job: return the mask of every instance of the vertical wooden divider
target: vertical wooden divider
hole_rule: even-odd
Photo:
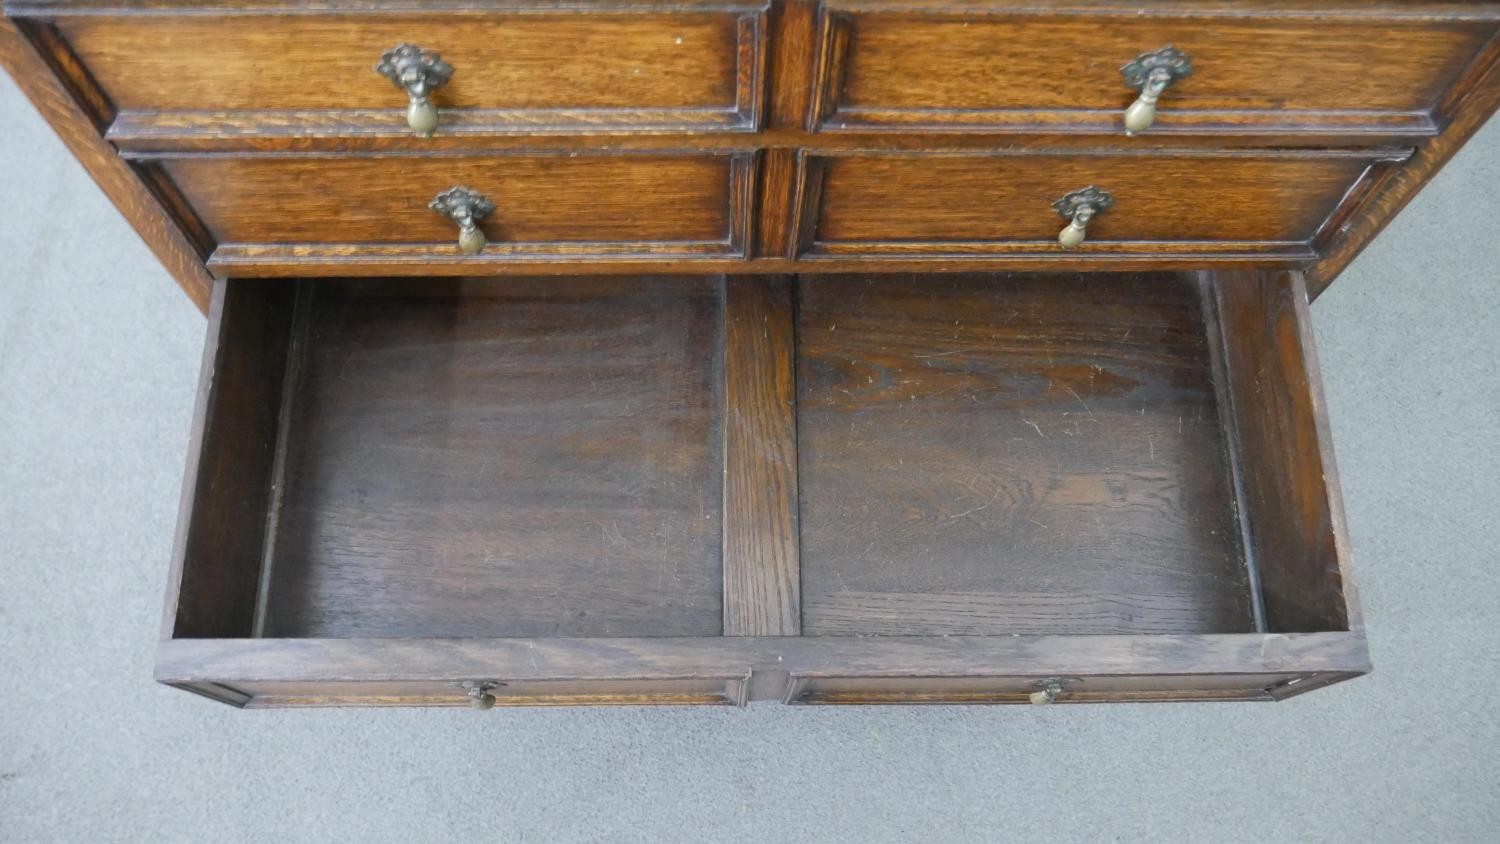
[[[799,635],[801,627],[794,357],[792,286],[790,278],[773,276],[730,276],[725,283],[723,467],[724,471],[723,526],[724,636]]]

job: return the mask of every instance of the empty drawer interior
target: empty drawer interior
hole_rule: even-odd
[[[230,282],[221,315],[221,362],[203,434],[205,471],[200,480],[177,621],[179,635],[345,638],[404,637],[702,636],[721,631],[718,360],[719,296],[710,284],[658,279],[625,281],[409,282]]]
[[[1349,629],[1333,526],[1338,502],[1331,488],[1299,282],[1288,274],[1157,274],[599,278],[221,282],[188,490],[170,635],[181,638],[717,637],[725,633],[727,536],[751,534],[775,507],[725,507],[725,478],[742,455],[726,448],[726,427],[744,424],[740,409],[726,411],[726,386],[752,369],[791,381],[795,423],[767,453],[784,454],[795,485],[785,515],[796,553],[797,621],[804,636],[901,636],[1318,632]],[[776,284],[789,302],[790,354],[727,355],[728,285]]]

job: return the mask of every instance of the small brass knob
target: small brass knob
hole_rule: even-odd
[[[478,222],[494,212],[496,205],[481,194],[466,187],[458,186],[441,193],[429,203],[429,207],[438,213],[456,222],[459,226],[458,246],[465,255],[475,255],[481,252],[487,243],[485,235],[478,227]]]
[[[1062,684],[1055,681],[1048,684],[1043,688],[1030,694],[1029,697],[1031,703],[1037,705],[1044,705],[1053,703],[1063,690]]]
[[[1089,186],[1072,192],[1053,203],[1053,207],[1069,224],[1058,234],[1058,241],[1065,250],[1079,247],[1085,240],[1087,226],[1094,217],[1113,207],[1114,199],[1109,193],[1094,186]]]
[[[410,44],[402,44],[384,54],[374,69],[408,94],[407,124],[419,137],[431,137],[439,124],[438,111],[430,99],[431,94],[446,83],[455,70],[435,52]]]
[[[490,690],[504,684],[494,681],[478,681],[468,680],[456,684],[460,688],[464,689],[469,699],[470,707],[479,710],[487,710],[494,707],[496,699]]]
[[[1140,90],[1140,95],[1124,112],[1124,124],[1127,135],[1133,135],[1147,130],[1154,123],[1158,99],[1166,89],[1178,80],[1192,74],[1191,58],[1185,53],[1170,45],[1155,51],[1144,53],[1120,69],[1128,86]]]
[[[1073,677],[1053,677],[1037,681],[1032,684],[1037,690],[1029,694],[1029,699],[1032,704],[1039,705],[1047,705],[1055,702],[1065,689],[1066,684],[1081,682],[1081,678]]]

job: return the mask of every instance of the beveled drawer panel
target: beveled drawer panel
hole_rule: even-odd
[[[809,256],[980,256],[1013,253],[1058,253],[1058,233],[1066,223],[1052,203],[1078,189],[1094,185],[1112,195],[1115,205],[1087,225],[1087,240],[1077,252],[1248,253],[1309,257],[1313,242],[1344,204],[1357,202],[1384,169],[1383,163],[1404,157],[1404,151],[1170,151],[1147,154],[1117,151],[1040,152],[998,151],[919,153],[858,152],[805,155],[800,253]]]
[[[625,154],[560,152],[438,157],[372,156],[193,156],[161,159],[157,164],[177,187],[218,247],[209,265],[232,263],[238,254],[279,254],[289,262],[378,258],[399,262],[463,257],[457,245],[459,225],[428,207],[436,195],[458,185],[472,189],[494,203],[494,211],[477,222],[489,243],[472,260],[586,260],[616,258],[742,257],[749,220],[753,155],[700,153]]]
[[[147,16],[80,16],[59,18],[57,28],[122,115],[118,132],[149,135],[155,127],[177,131],[196,122],[215,132],[337,134],[403,133],[406,94],[373,69],[385,52],[405,43],[436,52],[454,69],[450,79],[433,93],[442,132],[536,132],[753,130],[760,97],[763,13],[757,6],[686,4],[679,8],[630,12],[597,4],[547,12],[519,7],[502,12],[467,13]]]
[[[793,677],[784,702],[796,704],[902,704],[998,704],[1272,700],[1315,678],[1304,675],[1282,674],[1215,676],[1139,676],[1059,677],[1051,695],[1045,698],[1048,678],[989,676],[941,677]]]
[[[723,705],[744,705],[744,676],[646,679],[498,681],[489,691],[496,706]],[[420,706],[437,707],[468,707],[473,703],[456,682],[398,681],[383,682],[263,682],[239,683],[228,689],[210,691],[241,693],[245,699],[237,702],[247,708],[278,707]]]
[[[1421,20],[1419,2],[1404,13],[1378,14],[1346,7],[1320,11],[1159,8],[1127,5],[1081,12],[1046,8],[1026,10],[986,7],[925,11],[888,10],[856,1],[824,3],[818,94],[812,123],[824,130],[1018,131],[1032,130],[1122,132],[1122,112],[1139,93],[1127,85],[1120,68],[1141,54],[1172,45],[1189,55],[1193,73],[1169,86],[1161,97],[1153,132],[1437,132],[1433,112],[1496,31],[1493,10],[1477,9],[1473,19]]]

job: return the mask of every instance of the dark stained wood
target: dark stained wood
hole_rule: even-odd
[[[286,284],[251,286],[218,282],[214,291],[172,565],[164,634],[179,638],[239,638],[251,635],[255,615],[268,509],[271,501],[278,424],[293,318],[294,287]]]
[[[1139,4],[1119,3],[1083,15],[995,4],[929,3],[928,11],[884,10],[879,3],[826,2],[819,124],[825,130],[859,128],[1003,131],[1045,126],[1052,130],[1121,133],[1122,113],[1138,93],[1124,84],[1118,68],[1138,55],[1171,43],[1192,56],[1195,74],[1171,86],[1163,96],[1152,132],[1238,132],[1306,130],[1386,131],[1436,130],[1432,112],[1497,28],[1493,19],[1442,23],[1370,13],[1357,19],[1309,19],[1276,14],[1273,4],[1263,17],[1252,3],[1239,15],[1205,22],[1192,11],[1143,10]]]
[[[886,254],[971,254],[1019,248],[1062,253],[1055,236],[1065,223],[1052,208],[1052,202],[1079,188],[1093,184],[1115,196],[1115,206],[1091,221],[1084,249],[1161,250],[1164,244],[1194,245],[1205,252],[1282,248],[1302,251],[1377,159],[1405,155],[1357,151],[1254,152],[1074,153],[1054,156],[999,151],[945,154],[845,153],[809,162],[809,180],[819,180],[818,190],[807,189],[803,249],[846,256]]]
[[[1372,16],[1418,20],[1500,20],[1500,6],[1479,0],[1153,0],[1145,10],[1123,0],[1020,0],[1024,8],[1070,14],[1118,13],[1123,8],[1136,9],[1137,14],[1191,15],[1208,19],[1237,18],[1253,12],[1258,17],[1283,17],[1339,20]],[[210,12],[229,13],[406,12],[412,9],[412,0],[6,0],[10,13],[27,16],[68,16],[106,14]],[[1017,4],[1012,0],[842,0],[840,8],[949,10],[970,12]],[[735,0],[616,0],[611,4],[593,0],[595,7],[641,11],[665,8],[685,9],[756,8],[758,4]],[[424,11],[514,11],[517,0],[421,0]],[[583,4],[576,0],[527,0],[526,8],[539,11],[576,8]]]
[[[1173,276],[1050,277],[1046,276],[804,277],[799,288],[799,455],[801,462],[804,629],[812,635],[957,635],[1031,633],[1248,632],[1254,624],[1199,300],[1193,285]]]
[[[356,153],[367,152],[436,154],[458,152],[534,151],[543,146],[551,150],[649,150],[730,152],[762,150],[783,151],[855,151],[888,150],[924,151],[1017,149],[1022,150],[1116,149],[1133,152],[1163,149],[1394,149],[1426,142],[1432,133],[1399,133],[1349,136],[1332,133],[1287,133],[1238,136],[1140,135],[1126,142],[1090,135],[1029,132],[1003,135],[930,132],[884,133],[867,131],[812,134],[795,127],[769,128],[757,133],[635,134],[615,132],[590,135],[562,134],[541,138],[515,134],[444,133],[426,139],[405,135],[313,135],[289,126],[285,135],[252,134],[249,118],[231,113],[191,124],[180,115],[163,114],[148,116],[126,113],[110,124],[107,137],[129,158],[148,158],[185,152],[256,153],[323,152]]]
[[[1212,283],[1223,327],[1225,361],[1244,472],[1244,508],[1258,566],[1268,629],[1279,632],[1313,632],[1350,629],[1354,600],[1347,570],[1348,548],[1322,392],[1317,373],[1304,281],[1295,273],[1245,272],[1222,274]]]
[[[220,245],[269,243],[392,246],[411,244],[432,258],[458,254],[456,224],[431,210],[427,204],[440,192],[459,184],[481,192],[498,207],[480,226],[489,238],[492,255],[575,255],[646,252],[645,244],[662,243],[681,251],[731,255],[737,224],[747,216],[750,194],[736,188],[731,155],[522,155],[442,158],[358,157],[354,158],[188,157],[159,162],[182,191]]]
[[[613,679],[521,681],[509,682],[492,690],[497,706],[739,705],[745,704],[745,677],[697,677],[683,678]],[[250,708],[378,706],[466,707],[470,704],[464,692],[454,684],[428,681],[387,681],[379,682],[304,683],[258,682],[236,684],[236,690],[248,695],[242,705]]]
[[[794,677],[784,700],[791,704],[1030,704],[1030,694],[1040,689],[1038,678],[994,676],[978,677]],[[1309,679],[1308,675],[1279,673],[1214,676],[1153,675],[1149,677],[1068,677],[1055,703],[1273,700],[1273,689],[1290,681]]]
[[[206,303],[210,271],[237,276],[216,287],[158,668],[159,680],[236,706],[464,706],[460,681],[490,681],[506,705],[1024,702],[1050,678],[1066,681],[1058,701],[1282,700],[1369,670],[1306,304],[1500,104],[1500,3],[1426,0],[522,0],[146,0],[0,0],[0,59],[180,279]],[[371,70],[379,53],[404,41],[439,50],[457,67],[436,138],[414,138],[403,124],[404,95]],[[1123,61],[1170,41],[1192,53],[1198,73],[1167,92],[1152,133],[1122,136]],[[434,194],[462,183],[497,201],[485,253],[460,255],[454,226],[425,207]],[[1117,196],[1079,251],[1060,251],[1052,200],[1091,183]]]
[[[1274,323],[1307,332],[1301,288],[1249,273],[1231,275],[804,277],[794,304],[786,278],[689,278],[227,282],[217,348],[258,347],[260,404],[231,415],[218,393],[257,371],[211,357],[200,461],[236,481],[213,495],[189,489],[184,530],[218,538],[182,554],[182,576],[252,600],[260,620],[245,631],[245,611],[216,592],[183,588],[173,618],[231,608],[234,629],[199,640],[179,624],[163,647],[159,679],[241,706],[460,705],[459,680],[498,680],[514,704],[719,703],[764,699],[825,703],[1017,703],[1049,677],[1079,678],[1067,701],[1276,700],[1368,670],[1351,591],[1328,593],[1349,623],[1307,626],[1282,614],[1272,583],[1291,583],[1266,554],[1302,555],[1295,579],[1346,565],[1345,554],[1319,554],[1287,508],[1255,485],[1305,458],[1267,440],[1247,412],[1299,426],[1316,384],[1290,377],[1247,381],[1245,372],[1272,347],[1237,326]],[[214,431],[277,428],[274,450],[235,449]],[[239,533],[214,532],[227,512],[246,524]],[[231,511],[225,504],[247,488],[263,496]],[[1315,496],[1321,482],[1308,475],[1297,482]],[[253,335],[286,358],[280,369]],[[1265,583],[1265,622],[1254,605]],[[1337,492],[1323,491],[1333,521]]]
[[[763,16],[751,5],[722,4],[719,8],[661,9],[623,14],[605,4],[542,12],[515,5],[508,12],[347,15],[122,16],[96,15],[59,18],[57,26],[123,113],[174,113],[191,123],[233,113],[249,116],[255,132],[278,133],[291,125],[293,133],[409,134],[404,121],[406,95],[372,69],[384,51],[406,42],[439,52],[456,70],[432,98],[444,116],[439,131],[544,133],[610,130],[754,130],[762,92]]]
[[[1159,674],[1177,677],[1175,696],[1156,694],[1155,700],[1202,699],[1223,688],[1229,675],[1289,675],[1346,678],[1369,671],[1366,643],[1359,633],[1306,634],[911,637],[785,637],[395,640],[174,640],[159,646],[156,679],[171,684],[225,684],[224,698],[240,685],[252,687],[274,677],[278,683],[305,684],[356,705],[359,684],[381,684],[388,690],[392,680],[452,682],[464,678],[503,678],[507,681],[617,681],[620,676],[651,679],[745,677],[750,700],[783,700],[794,687],[821,678],[1016,678],[1081,677],[1087,683],[1122,675],[1140,678],[1142,687],[1162,690]],[[1142,699],[1128,682],[1118,682],[1107,699]],[[1253,698],[1264,700],[1287,696],[1289,690]],[[406,705],[424,705],[420,696]]]
[[[471,285],[447,297],[431,282],[378,288],[378,295],[361,295],[361,286],[316,285],[291,417],[285,430],[285,464],[262,635],[273,637],[393,637],[718,635],[721,630],[719,360],[721,293],[716,285],[668,279],[582,279]]]
[[[0,15],[0,62],[73,154],[200,310],[207,310],[213,281],[191,239],[184,234],[182,224],[163,208],[152,191],[98,134],[96,113],[85,105],[92,100],[95,109],[104,107],[98,96],[84,97],[81,105],[77,78],[70,86],[28,39],[18,23]],[[66,61],[66,55],[53,54],[54,61]]]
[[[518,256],[488,251],[476,256],[441,254],[427,246],[338,245],[334,246],[226,245],[217,248],[209,264],[217,274],[242,278],[379,277],[395,276],[426,277],[450,275],[616,275],[639,274],[696,275],[721,273],[774,275],[816,271],[841,272],[922,272],[941,273],[972,270],[1085,271],[1168,270],[1259,267],[1300,267],[1316,256],[1312,251],[1271,251],[1246,248],[1245,244],[1208,243],[1179,245],[1173,250],[1130,252],[1097,249],[1055,254],[1022,251],[1014,253],[926,255],[915,249],[912,255],[899,254],[846,258],[809,254],[798,260],[786,258],[739,259],[683,254],[672,244],[607,255],[593,248],[585,261],[577,256],[591,248],[583,245],[569,254]]]
[[[796,210],[795,205],[796,183],[802,174],[797,155],[793,150],[771,149],[762,156],[759,202],[756,215],[756,257],[778,258],[790,255],[794,245]]]
[[[724,636],[799,635],[801,622],[797,510],[798,506],[793,328],[790,280],[785,278],[736,277],[727,282],[724,365],[724,523],[723,528]]]
[[[779,129],[802,129],[806,121],[815,71],[816,46],[815,42],[817,5],[813,0],[786,0],[771,6],[770,29],[768,127]]]

